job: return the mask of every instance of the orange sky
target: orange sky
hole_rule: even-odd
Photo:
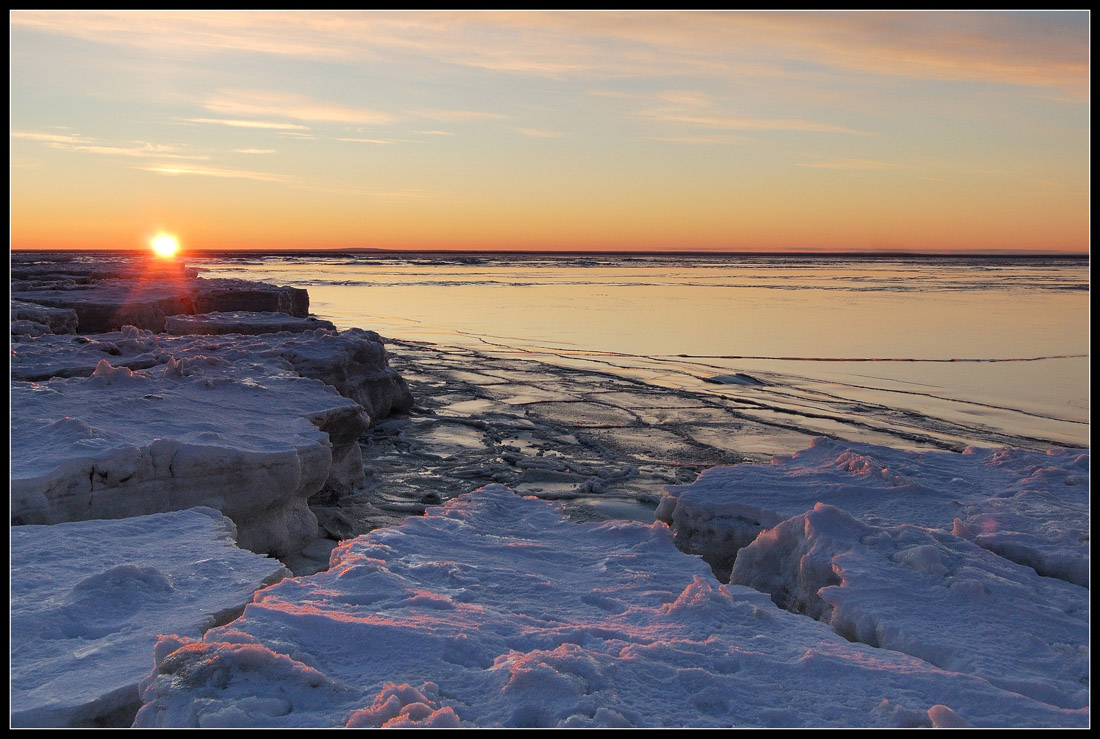
[[[186,249],[269,248],[749,250],[1006,250],[1087,252],[1089,244],[1088,13],[1075,13],[128,13],[12,12],[11,30],[11,246],[15,248],[144,248],[159,230],[177,234]]]

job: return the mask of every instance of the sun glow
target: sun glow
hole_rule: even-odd
[[[179,243],[177,238],[171,234],[161,233],[152,239],[151,244],[153,251],[158,257],[167,258],[175,256],[179,249]]]

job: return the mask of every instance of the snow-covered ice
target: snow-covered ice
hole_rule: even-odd
[[[12,377],[19,380],[34,381],[58,377],[84,377],[92,374],[101,359],[108,359],[113,366],[136,370],[149,368],[192,357],[216,358],[223,361],[221,372],[242,376],[252,373],[266,374],[290,370],[303,376],[321,380],[361,405],[375,421],[393,412],[408,410],[414,402],[403,377],[390,368],[383,340],[377,333],[355,329],[339,332],[317,329],[294,333],[284,332],[255,335],[197,335],[175,336],[157,333],[126,325],[121,330],[89,336],[42,336],[15,342],[12,347]]]
[[[13,323],[31,322],[47,328],[41,333],[66,334],[72,334],[76,332],[78,322],[76,312],[70,309],[53,308],[11,299],[10,306],[10,315]],[[13,326],[12,334],[16,333]]]
[[[284,313],[249,311],[232,311],[230,312],[216,312],[194,315],[176,315],[167,317],[165,323],[167,333],[180,335],[191,334],[213,335],[226,334],[242,334],[246,335],[285,332],[301,332],[322,329],[336,330],[331,322],[311,317],[296,317]]]
[[[316,518],[306,505],[309,497],[322,490],[333,470],[333,446],[324,428],[353,427],[351,445],[368,423],[360,407],[322,383],[286,371],[239,378],[225,371],[226,362],[216,357],[194,357],[136,373],[102,359],[92,377],[12,384],[12,422],[11,513],[13,523],[44,524],[100,518],[118,518],[205,505],[218,508],[239,526],[241,545],[256,552],[284,554],[299,550],[316,536]]]
[[[170,632],[197,638],[208,628],[230,621],[258,589],[288,574],[279,562],[236,548],[232,523],[212,508],[195,509],[108,521],[87,521],[46,526],[18,526],[11,529],[11,725],[49,727],[112,725],[133,715],[138,701],[138,684],[150,671],[157,634]]]
[[[913,655],[944,669],[978,675],[998,686],[1060,707],[1079,708],[1089,705],[1089,592],[1082,587],[1044,576],[945,531],[909,525],[878,527],[863,523],[835,507],[819,502],[812,511],[789,519],[764,532],[739,552],[729,581],[770,593],[779,606],[823,621],[850,640]]]
[[[136,726],[241,726],[254,727],[452,725],[548,727],[617,726],[1087,726],[1088,711],[1059,708],[995,686],[982,678],[946,670],[901,653],[846,641],[823,623],[775,608],[767,595],[739,585],[720,586],[701,561],[678,551],[666,526],[624,521],[580,525],[565,518],[555,503],[517,496],[501,486],[491,486],[401,523],[348,541],[334,551],[330,570],[307,578],[288,579],[260,592],[238,620],[207,632],[202,639],[165,635],[155,647],[155,667],[144,685]]]
[[[946,530],[1048,576],[1087,586],[1089,563],[1089,453],[1084,450],[1056,449],[1043,453],[1011,448],[997,450],[972,448],[961,454],[937,451],[907,452],[874,445],[818,439],[808,449],[789,456],[777,456],[770,464],[726,466],[706,470],[691,486],[671,486],[658,508],[657,516],[671,525],[681,549],[704,556],[719,573],[728,573],[739,550],[753,541],[761,531],[808,510],[820,502],[833,505],[872,525],[910,524]]]
[[[11,283],[13,294],[21,301],[75,312],[79,331],[85,333],[112,331],[127,325],[158,331],[164,330],[167,317],[174,315],[240,311],[279,312],[305,318],[309,312],[307,290],[234,279],[198,279],[193,271],[172,262],[157,263],[141,259],[133,259],[99,265],[60,261],[51,264],[13,265],[13,276],[24,278]]]

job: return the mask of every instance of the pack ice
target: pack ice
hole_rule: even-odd
[[[376,530],[339,546],[326,573],[283,581],[258,593],[238,620],[207,632],[201,639],[169,634],[155,646],[155,667],[143,685],[138,727],[515,726],[533,727],[656,726],[1087,726],[1088,710],[1058,707],[895,651],[849,642],[823,623],[778,609],[765,594],[743,586],[717,584],[702,561],[677,550],[667,526],[623,521],[584,525],[566,520],[555,503],[524,498],[494,484],[392,528]]]

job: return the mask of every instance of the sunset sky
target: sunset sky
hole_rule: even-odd
[[[1012,250],[1089,251],[1089,13],[1012,13],[527,13],[10,12],[10,113],[11,247],[16,248],[144,248],[160,230],[178,235],[185,249],[284,248],[695,250]]]

